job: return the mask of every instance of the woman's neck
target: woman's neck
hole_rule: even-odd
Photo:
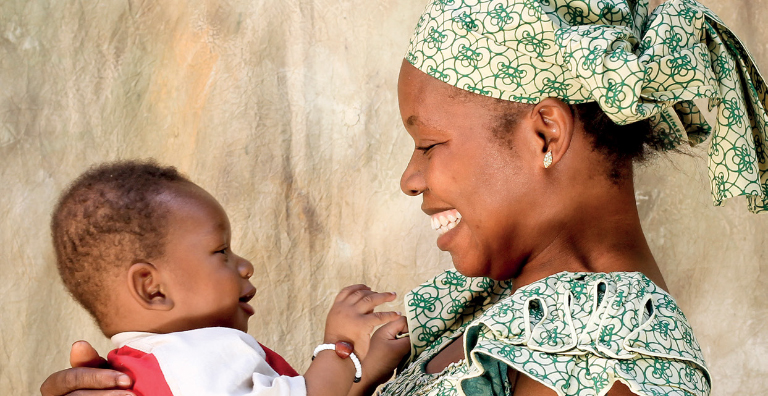
[[[666,289],[666,285],[656,262],[644,236],[636,206],[633,183],[629,181],[622,184],[615,184],[608,190],[603,189],[593,190],[598,192],[590,194],[582,191],[580,197],[574,200],[574,204],[563,210],[567,214],[551,228],[550,237],[538,252],[534,252],[515,278],[513,284],[517,288],[562,271],[579,272],[641,272],[659,286]]]

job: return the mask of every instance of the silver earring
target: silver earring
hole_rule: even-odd
[[[543,162],[545,168],[547,168],[552,164],[553,160],[553,158],[551,150],[545,154],[545,156]]]

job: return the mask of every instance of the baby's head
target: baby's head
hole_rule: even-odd
[[[222,207],[210,194],[184,177],[174,167],[162,167],[151,161],[123,161],[95,166],[75,180],[62,195],[53,213],[51,227],[59,273],[71,294],[95,319],[107,337],[123,331],[141,331],[162,333],[217,326],[247,330],[247,321],[254,311],[247,303],[254,295],[255,289],[248,280],[254,270],[251,263],[233,253],[230,248],[231,231],[228,218]]]

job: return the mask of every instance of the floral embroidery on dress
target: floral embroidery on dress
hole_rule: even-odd
[[[466,278],[455,271],[448,271],[412,291],[405,299],[412,345],[412,356],[398,372],[398,376],[382,389],[382,395],[431,395],[510,394],[505,371],[508,366],[542,383],[561,395],[596,396],[604,394],[616,380],[621,380],[636,394],[647,396],[664,395],[709,395],[711,384],[701,351],[686,318],[671,296],[640,273],[560,273],[522,287],[511,295],[511,284],[482,278]],[[428,361],[461,334],[464,334],[465,359],[449,366],[439,374],[426,374],[424,370]]]

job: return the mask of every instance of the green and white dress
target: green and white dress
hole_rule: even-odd
[[[709,395],[711,383],[701,351],[687,320],[671,296],[640,273],[558,273],[511,292],[511,282],[481,278],[468,278],[451,269],[414,289],[405,298],[411,342],[411,356],[399,367],[397,377],[382,389],[382,395],[507,395],[511,393],[507,373],[508,366],[538,381],[562,395],[592,396],[605,394],[615,381],[622,381],[637,395]],[[430,359],[463,333],[465,358],[437,374],[425,374],[425,368]]]

